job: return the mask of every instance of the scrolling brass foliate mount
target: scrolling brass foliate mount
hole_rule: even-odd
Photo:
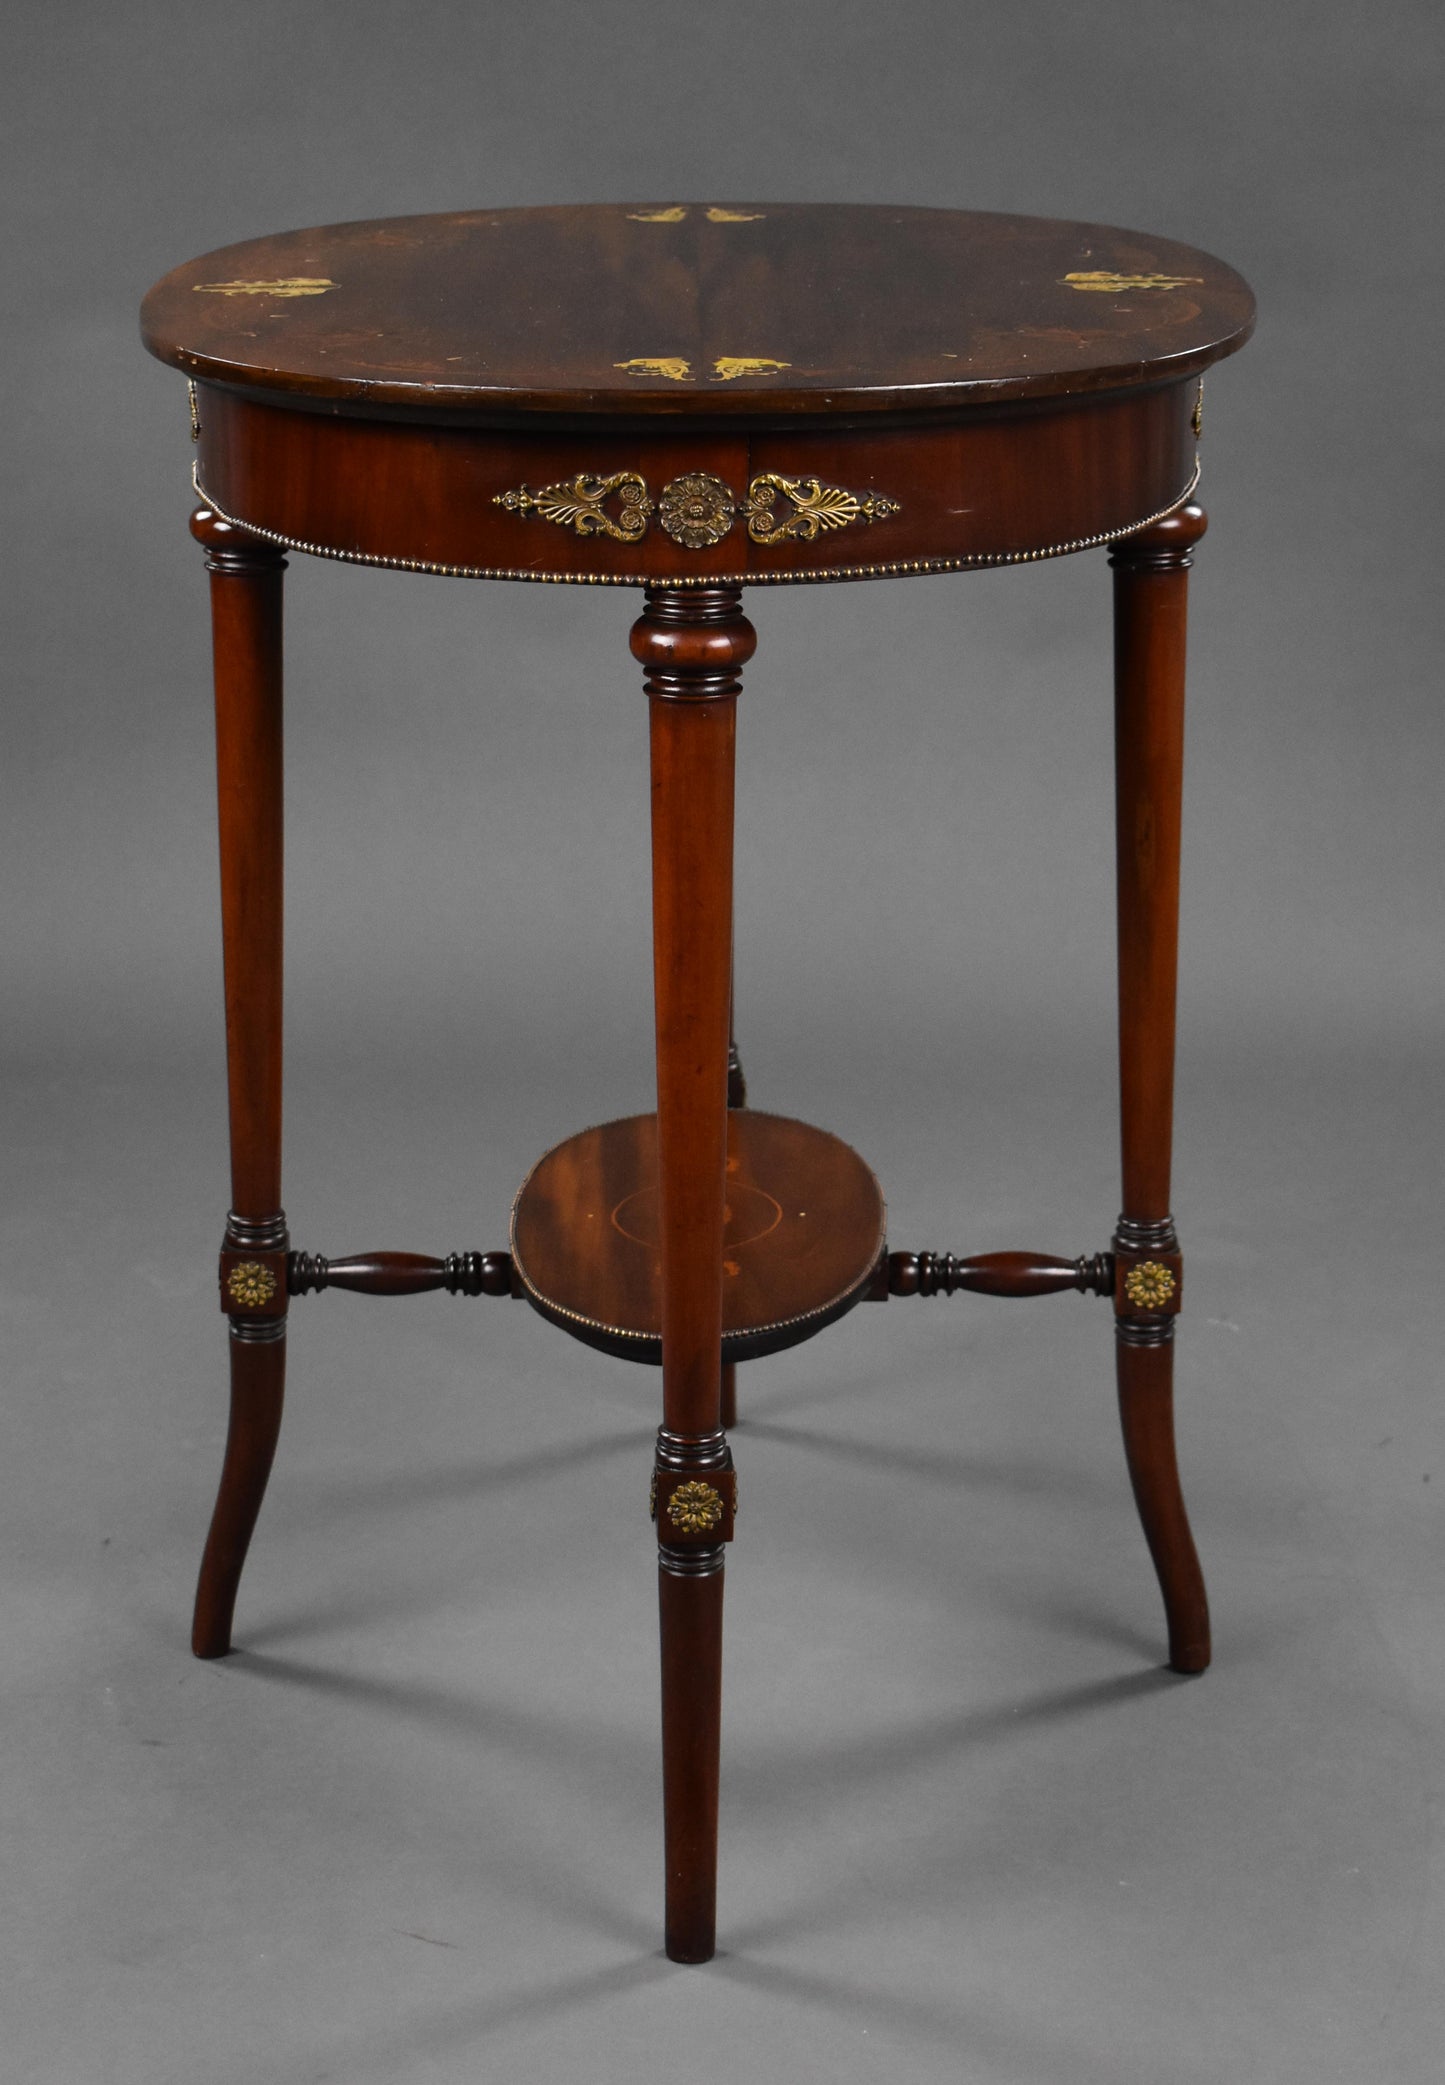
[[[545,486],[534,492],[525,485],[494,496],[493,503],[522,515],[533,513],[558,526],[572,526],[578,535],[603,534],[621,542],[634,543],[646,533],[648,518],[655,509],[643,479],[636,472],[619,472],[603,478],[580,472],[574,478]],[[618,498],[618,512],[615,519],[605,511],[604,502],[615,493]]]
[[[899,503],[883,495],[868,493],[856,494],[813,478],[793,480],[772,472],[757,474],[750,483],[747,502],[739,511],[746,516],[751,540],[761,543],[790,538],[805,541],[813,541],[821,531],[886,519],[900,511]],[[782,513],[777,512],[780,501],[784,503]]]
[[[522,516],[532,515],[582,535],[601,534],[630,544],[641,539],[654,512],[663,531],[686,549],[702,549],[723,540],[737,519],[745,521],[750,540],[760,545],[787,540],[813,542],[821,533],[887,519],[901,511],[898,501],[880,493],[851,491],[813,477],[791,478],[775,472],[756,473],[740,501],[723,480],[708,472],[683,473],[668,483],[655,503],[640,473],[623,471],[605,477],[584,473],[534,490],[524,484],[495,495],[492,502]],[[607,511],[606,502],[616,495],[616,515]]]

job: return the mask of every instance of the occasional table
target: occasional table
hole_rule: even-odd
[[[1207,1601],[1177,1477],[1172,1410],[1173,1338],[1183,1279],[1170,1187],[1187,570],[1206,519],[1196,503],[1203,371],[1247,341],[1254,309],[1248,286],[1218,259],[1168,240],[1091,224],[922,208],[665,203],[487,211],[350,223],[236,244],[174,270],[145,299],[144,343],[189,378],[199,538],[210,574],[217,729],[232,1199],[220,1257],[221,1306],[230,1323],[231,1427],[196,1599],[193,1648],[203,1658],[229,1650],[237,1587],[279,1436],[289,1301],[320,1289],[523,1297],[552,1324],[603,1351],[662,1366],[662,1416],[651,1479],[660,1586],[667,1953],[693,1963],[714,1951],[723,1570],[738,1503],[731,1449],[736,1364],[806,1340],[865,1299],[971,1291],[1020,1299],[1074,1289],[1112,1299],[1124,1449],[1165,1606],[1171,1666],[1198,1673],[1210,1659]],[[889,578],[1030,562],[1106,546],[1114,576],[1122,1211],[1109,1248],[1074,1260],[1014,1249],[971,1256],[888,1248],[880,1189],[863,1159],[825,1130],[748,1108],[730,1020],[734,740],[741,671],[755,648],[743,587]],[[508,1250],[327,1256],[293,1250],[282,1205],[282,577],[288,551],[433,575],[642,588],[631,644],[649,700],[657,1112],[571,1135],[541,1159],[517,1194]]]

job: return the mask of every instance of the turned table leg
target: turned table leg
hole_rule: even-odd
[[[281,1420],[285,1368],[287,1228],[280,1200],[282,1061],[282,553],[202,507],[192,518],[192,531],[207,551],[213,630],[232,1203],[221,1254],[221,1301],[230,1329],[230,1419],[222,1473],[196,1592],[192,1647],[199,1658],[220,1657],[229,1650],[237,1588],[271,1467]]]
[[[1173,1343],[1183,1272],[1170,1207],[1188,569],[1207,520],[1191,503],[1146,531],[1113,545],[1119,1004],[1123,1206],[1115,1239],[1118,1392],[1125,1449],[1132,1486],[1165,1603],[1171,1667],[1197,1673],[1210,1663],[1210,1633],[1206,1593],[1178,1478],[1173,1415]]]
[[[663,1419],[656,1450],[654,1500],[659,1546],[667,1955],[676,1962],[705,1962],[714,1952],[724,1544],[731,1534],[735,1495],[730,1452],[720,1420],[723,1252],[728,1076],[735,716],[740,671],[756,645],[736,585],[687,589],[650,588],[630,643],[647,672],[651,743],[654,961],[661,1220]]]
[[[747,1084],[736,1039],[735,986],[730,968],[729,999],[729,1025],[727,1071],[727,1104],[729,1109],[742,1109],[747,1107]]]
[[[735,985],[730,975],[729,996],[729,1029],[727,1071],[727,1105],[729,1110],[742,1109],[748,1104],[746,1082],[736,1040],[735,999]],[[735,1363],[723,1361],[721,1380],[721,1424],[724,1430],[732,1429],[737,1423],[737,1368]]]

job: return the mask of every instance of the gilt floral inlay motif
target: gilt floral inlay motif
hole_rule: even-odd
[[[726,356],[717,358],[713,365],[716,381],[729,382],[746,375],[776,374],[793,366],[789,362],[765,357],[735,357]]]
[[[635,357],[628,360],[615,363],[614,367],[630,375],[656,375],[675,382],[688,382],[693,381],[690,371],[690,363],[683,357]]]
[[[1068,273],[1062,280],[1065,285],[1080,291],[1116,292],[1132,290],[1170,290],[1203,283],[1203,278],[1163,274],[1131,274],[1097,270]]]
[[[328,278],[308,278],[297,277],[259,280],[239,280],[192,285],[195,291],[231,297],[262,295],[283,298],[294,298],[321,295],[338,284]]]
[[[631,221],[643,223],[662,223],[669,224],[681,222],[689,215],[688,206],[674,205],[647,210],[631,211],[626,214]],[[722,206],[707,206],[703,214],[709,222],[717,224],[756,222],[766,213],[730,210]]]

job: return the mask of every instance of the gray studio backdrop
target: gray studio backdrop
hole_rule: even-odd
[[[5,2076],[27,2080],[555,2078],[581,2058],[605,2077],[660,2079],[679,2036],[732,2045],[737,2076],[1085,2081],[1429,2078],[1439,2023],[1441,1725],[1434,1216],[1440,1167],[1438,449],[1440,15],[1434,5],[766,3],[162,5],[14,7],[6,32],[6,726],[0,788],[6,1183],[0,1316],[10,1444],[1,1464],[7,1855]],[[872,1312],[744,1383],[752,1559],[731,1566],[722,1958],[681,1984],[659,1964],[649,1545],[629,1519],[657,1388],[500,1305],[304,1306],[287,1428],[228,1667],[186,1663],[185,1610],[221,1444],[224,1348],[210,1284],[226,1189],[205,591],[190,537],[185,386],[140,351],[134,309],[150,281],[188,255],[284,226],[483,204],[786,198],[926,202],[1131,223],[1222,253],[1260,294],[1258,337],[1206,383],[1202,494],[1213,521],[1194,574],[1176,1201],[1192,1280],[1181,1349],[1186,1474],[1218,1613],[1220,1666],[1198,1689],[1155,1688],[1160,1626],[1111,1431],[1106,1328],[1090,1307]],[[1115,1214],[1107,568],[1097,552],[1037,569],[754,596],[760,642],[740,711],[736,993],[753,1097],[843,1133],[881,1173],[900,1246],[1099,1250]],[[646,721],[624,593],[457,584],[293,560],[288,586],[288,1210],[306,1249],[498,1247],[512,1190],[543,1147],[586,1123],[649,1104]],[[594,1432],[609,1486],[608,1531],[568,1555],[569,1431]],[[860,1471],[848,1549],[824,1525]],[[775,1771],[747,1750],[782,1702]]]

